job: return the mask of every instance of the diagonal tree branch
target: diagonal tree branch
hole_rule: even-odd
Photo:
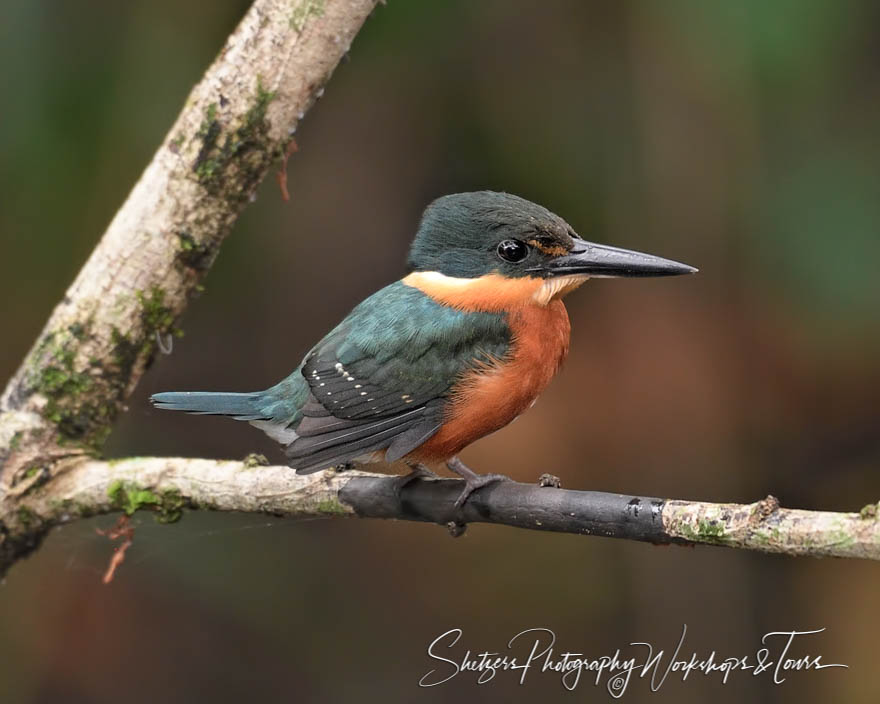
[[[298,122],[320,94],[377,0],[256,0],[198,84],[194,87],[173,127],[80,272],[0,398],[0,553],[9,552],[11,545],[33,545],[39,540],[16,520],[19,488],[37,475],[49,483],[58,474],[60,459],[93,454],[100,449],[118,414],[163,340],[177,331],[176,322],[218,252],[219,246],[273,164],[284,162]]]
[[[256,0],[201,81],[193,90],[169,134],[64,297],[0,399],[0,411],[18,416],[0,421],[0,443],[6,443],[2,481],[11,486],[22,463],[17,450],[45,447],[50,456],[98,449],[151,358],[161,337],[175,333],[175,322],[217,254],[220,245],[272,164],[285,156],[299,120],[317,97],[377,0]],[[10,454],[10,428],[21,436]]]
[[[782,510],[772,497],[750,505],[701,503],[575,491],[505,481],[477,491],[461,510],[453,507],[460,490],[458,480],[417,480],[398,492],[393,478],[361,472],[325,472],[302,477],[288,468],[197,459],[141,458],[109,462],[93,458],[164,337],[175,334],[176,321],[218,252],[219,246],[273,164],[286,158],[296,125],[316,98],[378,0],[256,0],[189,98],[170,132],[0,398],[0,573],[37,546],[52,525],[95,514],[150,509],[167,523],[179,519],[184,509],[254,511],[286,516],[361,516],[447,523],[455,535],[469,522],[489,522],[526,528],[633,539],[658,543],[702,543],[800,555],[827,555],[880,559],[880,526],[875,503],[856,514]]]

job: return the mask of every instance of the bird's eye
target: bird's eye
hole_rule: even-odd
[[[519,262],[526,258],[529,252],[529,247],[521,241],[515,240],[504,240],[498,245],[497,250],[498,256],[502,259],[508,262],[515,263]]]

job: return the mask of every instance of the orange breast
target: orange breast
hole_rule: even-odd
[[[532,404],[557,372],[568,353],[570,325],[566,309],[561,300],[553,300],[547,305],[524,305],[508,311],[508,320],[513,336],[510,354],[507,358],[472,372],[458,383],[454,389],[444,425],[434,436],[408,456],[410,460],[429,463],[445,461],[476,440],[508,424]]]

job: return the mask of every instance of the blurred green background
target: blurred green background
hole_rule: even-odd
[[[289,162],[290,203],[284,203],[271,177],[242,217],[182,325],[186,335],[147,372],[108,446],[108,456],[155,453],[238,458],[255,449],[279,462],[280,450],[254,429],[227,420],[156,413],[145,399],[160,389],[263,389],[289,372],[312,344],[363,297],[401,275],[408,243],[424,204],[446,192],[485,188],[514,192],[558,211],[586,238],[648,251],[697,265],[702,273],[680,280],[594,281],[569,298],[573,349],[564,372],[529,415],[463,453],[470,466],[528,481],[549,470],[571,487],[690,499],[752,501],[773,492],[787,506],[853,511],[880,497],[878,411],[880,380],[880,3],[832,0],[607,1],[433,0],[379,6],[296,137],[301,149]],[[624,699],[657,702],[877,702],[878,564],[785,558],[709,548],[681,549],[475,525],[458,541],[434,525],[349,521],[295,522],[252,516],[190,514],[172,527],[138,514],[135,544],[112,585],[99,583],[113,547],[94,530],[114,523],[110,516],[54,531],[38,553],[13,569],[0,590],[0,702],[476,701],[605,700],[608,694],[585,683],[568,694],[553,676],[533,677],[521,688],[511,675],[479,688],[471,675],[427,691],[415,684],[431,667],[425,647],[447,628],[463,627],[465,648],[500,649],[521,629],[554,628],[563,646],[602,655],[640,639],[671,650],[687,623],[687,647],[730,655],[752,654],[765,631],[828,628],[802,648],[851,669],[799,673],[778,687],[765,677],[675,679],[653,695],[639,679]],[[1,380],[10,375],[168,130],[183,101],[248,5],[243,0],[4,1],[0,33],[0,209]]]

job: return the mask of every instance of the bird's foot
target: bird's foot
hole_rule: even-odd
[[[463,478],[465,482],[465,486],[461,493],[454,504],[455,508],[460,508],[475,490],[499,481],[510,481],[510,478],[505,475],[499,474],[478,474],[469,468],[457,457],[453,457],[446,463],[449,470],[457,474]]]
[[[561,479],[554,475],[548,473],[544,473],[540,475],[538,482],[538,486],[544,488],[548,487],[555,488],[561,488],[562,486]]]
[[[451,537],[456,538],[461,537],[466,532],[467,524],[454,521],[449,521],[446,525],[447,528]]]
[[[394,481],[393,489],[395,496],[399,499],[402,490],[414,480],[420,478],[439,479],[438,475],[425,465],[420,463],[413,463],[408,465],[411,470],[408,474],[397,476]]]

